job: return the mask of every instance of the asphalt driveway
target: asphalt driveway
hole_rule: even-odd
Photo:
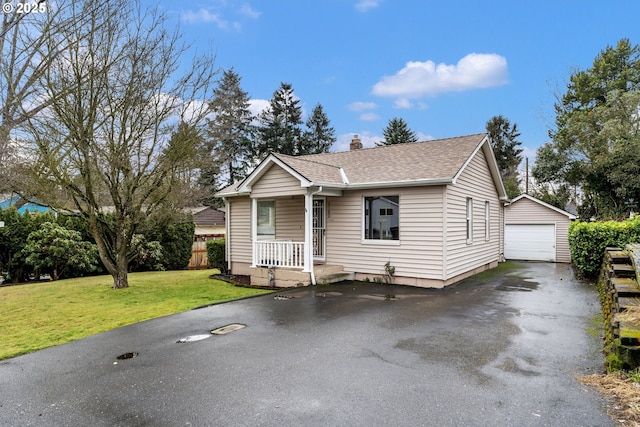
[[[576,381],[576,376],[601,371],[602,361],[594,318],[599,311],[596,291],[589,285],[576,281],[569,266],[563,264],[519,263],[512,268],[493,271],[439,291],[372,284],[346,284],[305,288],[209,307],[125,327],[65,345],[0,362],[0,426],[86,426],[332,426],[614,426],[605,412],[605,402],[599,395]],[[209,330],[234,323],[247,326],[224,335],[210,335]],[[183,338],[207,333],[206,340],[178,343]],[[117,356],[135,352],[138,356],[118,361]]]

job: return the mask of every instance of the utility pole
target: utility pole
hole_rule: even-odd
[[[525,157],[525,194],[528,194],[529,190],[529,170],[528,157]]]

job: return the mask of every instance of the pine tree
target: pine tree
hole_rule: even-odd
[[[516,139],[521,135],[517,129],[517,124],[511,124],[509,120],[501,115],[498,115],[491,118],[486,124],[486,129],[490,139],[493,150],[508,196],[512,198],[520,195],[518,173],[517,169],[522,159],[521,154],[523,150],[517,147],[522,143]]]
[[[384,140],[383,140],[375,144],[378,146],[391,145],[403,143],[410,143],[417,142],[418,139],[415,133],[409,129],[408,124],[401,118],[391,118],[387,126],[383,131]]]
[[[232,69],[225,71],[213,93],[213,98],[209,104],[213,118],[207,121],[208,148],[211,156],[211,164],[204,168],[203,173],[207,180],[222,181],[208,183],[215,188],[225,184],[230,184],[245,177],[248,169],[250,159],[249,154],[254,133],[252,122],[254,118],[249,109],[249,94],[240,88],[241,77]]]
[[[301,128],[302,122],[302,110],[299,100],[295,98],[292,85],[288,83],[281,83],[280,88],[274,92],[268,108],[259,115],[258,119],[260,123],[258,130],[259,141],[254,145],[253,155],[257,158],[262,158],[271,152],[292,155],[300,154],[301,150],[302,134]]]
[[[334,127],[330,127],[330,122],[323,109],[322,105],[318,103],[314,108],[311,115],[306,122],[307,130],[303,133],[302,146],[299,154],[315,154],[328,152],[332,145],[336,140]]]

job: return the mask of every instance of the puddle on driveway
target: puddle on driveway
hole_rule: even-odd
[[[517,277],[511,277],[509,278],[505,278],[506,280],[495,288],[496,290],[510,292],[530,292],[539,288],[539,283],[537,282]]]
[[[198,335],[193,335],[182,338],[177,341],[177,343],[183,343],[194,342],[206,339],[210,337],[212,335],[208,334],[200,334]]]

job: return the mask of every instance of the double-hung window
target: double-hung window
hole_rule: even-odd
[[[467,243],[472,243],[473,241],[473,198],[467,198],[466,201],[466,237]]]
[[[271,200],[259,200],[257,203],[257,234],[259,238],[267,239],[271,238],[271,239],[275,238],[275,201]]]
[[[485,221],[484,219],[485,225],[485,241],[489,241],[490,239],[490,203],[489,201],[485,201]]]

